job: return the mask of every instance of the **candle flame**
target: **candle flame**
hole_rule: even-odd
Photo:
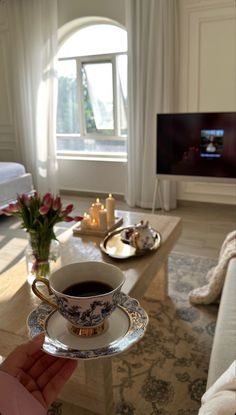
[[[101,205],[101,210],[104,210],[104,205]]]
[[[96,221],[93,217],[92,222],[94,225],[96,222]]]
[[[87,213],[85,211],[84,213],[84,218],[86,218],[87,217]]]
[[[109,194],[109,198],[112,198],[112,194],[110,192]]]
[[[96,198],[96,203],[99,203],[99,198]]]

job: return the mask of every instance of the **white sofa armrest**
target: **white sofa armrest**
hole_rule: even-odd
[[[223,374],[236,358],[236,257],[233,257],[229,263],[226,275],[219,308],[213,345],[211,354],[208,374],[207,389],[213,385],[218,378]]]

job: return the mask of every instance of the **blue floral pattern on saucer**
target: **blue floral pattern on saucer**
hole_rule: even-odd
[[[30,336],[33,337],[42,331],[46,331],[45,340],[43,346],[44,351],[52,355],[59,357],[67,357],[75,359],[92,359],[102,357],[111,356],[123,352],[141,339],[145,333],[148,323],[148,315],[140,305],[138,301],[121,292],[119,302],[117,309],[112,313],[116,313],[116,327],[113,327],[113,340],[110,339],[110,333],[107,334],[107,340],[102,343],[98,335],[91,343],[91,339],[83,339],[82,343],[78,339],[78,347],[72,347],[54,336],[51,335],[50,325],[52,321],[64,320],[57,311],[45,303],[41,303],[36,309],[32,311],[28,317],[27,323],[29,330]],[[60,330],[64,330],[66,336],[70,339],[71,334],[67,330],[66,322],[63,322],[63,329],[58,322]],[[81,344],[87,345],[83,351]],[[123,330],[124,325],[127,325],[127,329]],[[109,317],[108,321],[113,317]]]

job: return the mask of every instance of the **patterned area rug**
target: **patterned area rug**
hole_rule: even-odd
[[[114,390],[116,406],[116,413],[120,415],[196,415],[200,406],[200,399],[205,390],[210,354],[213,339],[218,306],[214,305],[194,307],[190,305],[188,298],[189,290],[204,284],[207,271],[216,264],[216,260],[204,257],[188,256],[172,253],[169,260],[169,298],[163,302],[145,296],[140,302],[149,315],[149,323],[145,337],[129,351],[116,357],[114,361]]]
[[[145,296],[140,303],[149,315],[149,323],[146,334],[140,342],[135,345],[128,351],[113,358],[114,397],[117,415],[197,415],[200,404],[201,397],[205,390],[210,355],[214,334],[218,305],[198,306],[193,306],[189,303],[188,296],[189,291],[204,284],[207,271],[216,264],[216,260],[208,258],[172,253],[169,259],[169,298],[165,301],[158,301],[154,297]],[[64,403],[55,402],[54,406],[47,412],[51,415],[67,415],[78,414],[75,408]]]

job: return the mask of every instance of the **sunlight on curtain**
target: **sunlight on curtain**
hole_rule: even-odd
[[[177,16],[176,3],[172,0],[126,0],[127,29],[128,33],[128,77],[129,113],[128,156],[128,175],[126,197],[127,203],[131,206],[140,206],[146,208],[150,208],[152,204],[156,174],[156,117],[157,113],[176,111],[176,81],[178,72],[177,49],[178,40],[177,27]],[[175,183],[164,183],[163,196],[164,206],[167,210],[175,206],[176,202],[175,193]]]
[[[9,24],[10,46],[9,50],[11,62],[12,88],[12,97],[15,131],[22,161],[33,176],[34,186],[41,194],[50,191],[56,194],[57,190],[56,131],[56,114],[57,82],[55,69],[57,48],[57,0],[33,0],[29,1],[23,0],[7,0]]]

